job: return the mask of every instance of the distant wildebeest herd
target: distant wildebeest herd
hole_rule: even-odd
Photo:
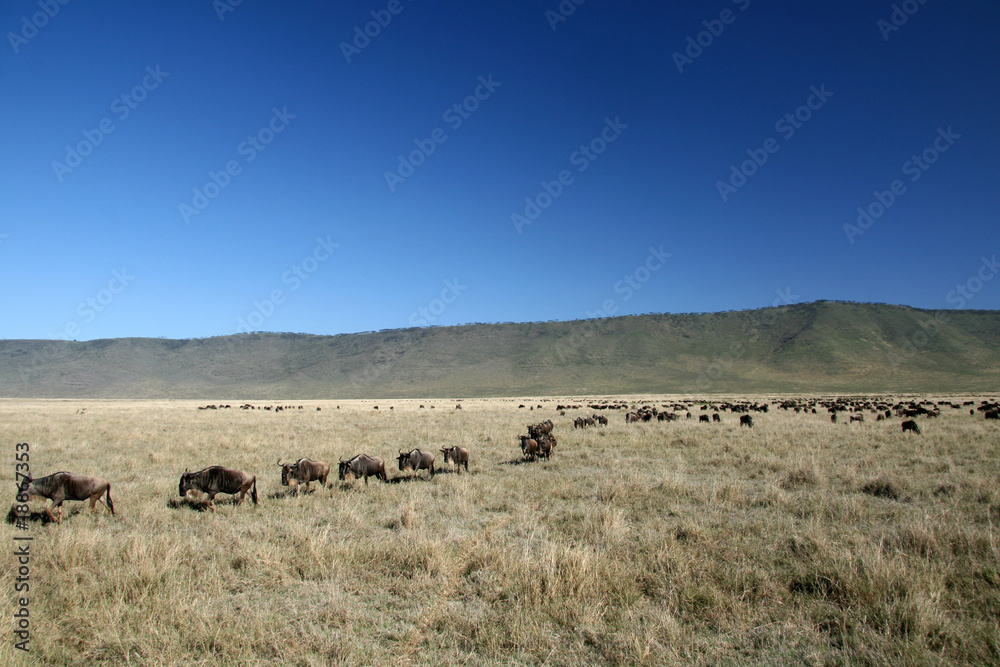
[[[977,405],[972,400],[959,404],[948,401],[890,402],[884,399],[865,397],[841,397],[830,399],[789,399],[771,403],[781,410],[815,414],[820,410],[827,411],[833,424],[838,421],[838,414],[845,413],[848,423],[864,423],[864,414],[874,415],[877,422],[896,417],[909,417],[900,424],[903,433],[922,434],[915,417],[937,418],[944,408],[958,409],[967,408],[972,417],[979,411],[986,420],[1000,420],[1000,403],[983,400]],[[51,520],[61,524],[63,502],[67,500],[89,501],[93,513],[99,500],[113,516],[116,512],[111,496],[111,483],[100,477],[74,474],[62,471],[38,479],[20,474],[16,500],[25,504],[30,497],[42,497],[52,502],[43,512]],[[588,405],[593,410],[628,409],[624,419],[627,424],[653,421],[666,422],[693,418],[691,411],[700,403],[699,422],[721,422],[720,411],[739,415],[739,426],[754,427],[754,421],[749,412],[765,413],[769,412],[769,403],[692,401],[662,405],[663,410],[651,405],[633,406],[622,400]],[[193,490],[207,498],[206,507],[214,512],[214,498],[219,493],[232,495],[237,506],[249,495],[255,506],[258,502],[257,475],[216,465],[194,472],[186,471],[181,475],[178,489],[180,498],[187,499]],[[281,485],[293,487],[296,494],[303,483],[308,492],[313,481],[326,488],[331,466],[325,462],[301,458],[293,463],[276,462],[281,469]],[[552,419],[527,426],[527,435],[518,435],[523,461],[550,459],[557,445]],[[341,481],[364,478],[366,486],[371,476],[384,482],[388,481],[384,459],[365,454],[339,460],[338,476]],[[426,449],[398,450],[397,461],[399,472],[411,471],[411,477],[416,477],[420,470],[427,470],[431,479],[435,473],[435,455]],[[467,448],[453,446],[440,449],[446,465],[468,472],[470,454]],[[608,418],[596,413],[589,417],[578,417],[573,420],[575,429],[608,424]],[[261,409],[245,403],[240,409],[287,410],[293,406],[265,406]],[[581,409],[580,405],[560,405],[556,408],[562,416],[568,410]],[[227,409],[230,405],[209,405],[197,409]]]

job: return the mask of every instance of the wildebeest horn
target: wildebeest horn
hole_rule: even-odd
[[[280,466],[282,465],[280,459],[280,457],[277,461],[277,465]]]

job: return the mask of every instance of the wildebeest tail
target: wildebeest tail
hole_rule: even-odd
[[[256,479],[254,479],[251,494],[252,500],[255,505],[258,505],[258,500],[256,484]]]
[[[113,517],[115,514],[114,506],[110,494],[111,485],[109,481],[106,492],[107,507],[111,510]]]

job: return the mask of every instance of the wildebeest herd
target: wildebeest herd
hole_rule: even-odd
[[[973,417],[978,410],[986,420],[1000,420],[1000,403],[983,400],[978,406],[971,400],[960,404],[949,401],[890,402],[884,398],[860,397],[841,397],[829,399],[788,399],[771,403],[781,410],[815,414],[820,410],[825,410],[836,424],[839,412],[848,415],[847,423],[864,423],[864,414],[874,415],[876,422],[895,417],[909,417],[901,423],[902,433],[922,434],[915,417],[937,418],[944,408],[958,409],[967,408]],[[91,513],[99,500],[113,516],[115,511],[111,495],[111,483],[100,477],[75,474],[63,471],[40,478],[22,477],[17,490],[17,501],[24,503],[31,497],[43,497],[52,503],[43,510],[50,520],[61,523],[63,502],[67,500],[90,501]],[[591,404],[593,410],[626,409],[625,423],[677,421],[683,412],[686,420],[694,418],[691,412],[701,402],[699,422],[717,421],[722,422],[719,412],[739,414],[739,426],[754,427],[754,421],[749,412],[768,413],[769,403],[692,401],[662,405],[663,410],[651,405],[631,406],[622,402]],[[206,507],[214,512],[214,498],[219,493],[232,495],[237,506],[249,495],[254,504],[258,503],[257,476],[253,473],[216,465],[194,472],[186,471],[181,475],[178,490],[180,497],[186,499],[193,490],[207,498]],[[325,462],[302,458],[292,463],[276,462],[281,469],[281,484],[298,491],[303,483],[308,492],[313,481],[326,488],[331,466]],[[527,426],[527,435],[518,436],[523,462],[551,458],[557,444],[552,419]],[[359,453],[352,458],[339,460],[338,476],[341,481],[363,478],[367,486],[369,476],[388,482],[384,458]],[[398,470],[416,477],[421,470],[427,470],[431,479],[435,473],[435,455],[426,449],[398,450]],[[445,464],[468,472],[470,455],[467,448],[453,446],[440,449]],[[589,417],[578,417],[573,420],[575,429],[608,424],[607,418],[596,413]],[[560,414],[583,406],[559,406]],[[198,409],[219,409],[216,405]],[[240,408],[251,409],[248,404]]]

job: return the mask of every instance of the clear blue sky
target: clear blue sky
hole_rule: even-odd
[[[997,308],[1000,193],[1000,7],[992,1],[837,2],[726,0],[693,3],[565,1],[435,3],[412,0],[357,2],[72,2],[11,0],[0,9],[0,125],[2,338],[205,337],[248,329],[331,334],[431,324],[578,319],[597,314],[716,311],[822,299],[887,302],[929,308]]]

